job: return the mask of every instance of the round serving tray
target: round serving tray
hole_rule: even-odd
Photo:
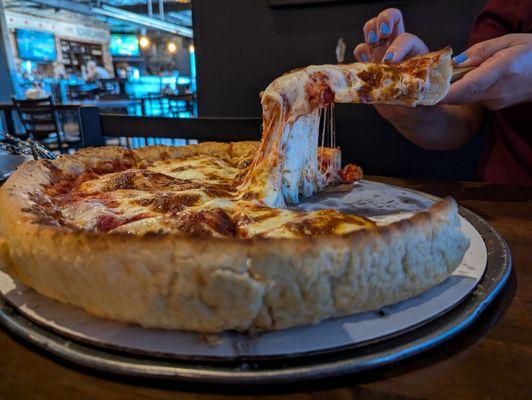
[[[367,370],[399,361],[433,347],[449,339],[470,325],[495,297],[508,278],[511,270],[511,257],[508,247],[500,235],[484,220],[465,208],[460,208],[460,213],[480,234],[486,245],[488,256],[485,274],[474,291],[460,303],[446,313],[412,330],[361,346],[346,346],[328,351],[270,359],[246,357],[228,360],[181,359],[135,354],[101,348],[68,338],[32,322],[0,296],[0,322],[17,335],[58,356],[80,365],[116,374],[147,377],[230,384],[256,384],[289,382],[311,380]],[[433,200],[438,199],[424,193],[407,190]]]

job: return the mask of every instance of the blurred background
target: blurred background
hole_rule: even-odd
[[[457,53],[465,49],[470,28],[486,0],[405,0],[401,1],[261,0],[0,0],[0,24],[2,36],[0,43],[0,109],[3,129],[14,130],[23,135],[25,126],[12,99],[51,98],[56,106],[63,143],[74,143],[79,136],[76,108],[83,104],[96,105],[102,112],[175,118],[220,117],[261,117],[259,92],[278,76],[292,69],[310,64],[337,63],[336,49],[340,40],[346,45],[345,62],[354,62],[352,48],[363,40],[362,25],[387,7],[397,7],[403,12],[407,30],[419,36],[434,50],[450,45]],[[485,138],[483,131],[466,146],[456,151],[436,152],[422,150],[406,140],[369,105],[336,105],[337,142],[343,149],[344,161],[361,164],[367,174],[461,180],[473,179]],[[183,144],[178,139],[169,144]]]

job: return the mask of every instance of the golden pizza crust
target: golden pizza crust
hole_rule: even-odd
[[[469,243],[460,231],[456,204],[450,197],[409,218],[389,225],[359,230],[342,235],[327,235],[302,239],[270,238],[250,239],[199,237],[167,234],[138,236],[120,233],[108,234],[71,230],[35,223],[31,194],[52,182],[53,170],[48,161],[32,161],[23,165],[0,189],[0,268],[45,296],[80,307],[97,316],[154,328],[181,329],[209,333],[227,330],[273,330],[314,323],[330,317],[347,315],[384,306],[414,296],[442,281],[459,265]],[[89,168],[110,171],[130,162],[148,162],[167,157],[183,157],[204,152],[234,159],[246,159],[257,147],[257,143],[225,144],[205,143],[193,146],[145,148],[133,151],[116,148],[86,149],[51,163],[77,176]]]

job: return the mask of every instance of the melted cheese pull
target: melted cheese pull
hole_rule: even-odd
[[[288,204],[295,203],[324,189],[327,185],[336,183],[332,177],[327,181],[321,179],[316,156],[318,145],[320,111],[334,103],[373,103],[409,106],[437,104],[449,90],[452,69],[451,62],[452,49],[448,48],[440,51],[416,57],[395,65],[368,63],[356,63],[344,65],[327,65],[311,66],[293,71],[274,80],[262,94],[261,100],[263,111],[263,135],[261,145],[245,180],[240,189],[243,199],[254,198],[271,207],[284,207]]]

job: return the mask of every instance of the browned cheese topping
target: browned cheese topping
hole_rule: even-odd
[[[33,206],[26,210],[34,215],[35,222],[75,230],[143,235],[149,233],[163,234],[168,233],[202,236],[251,238],[256,237],[301,237],[343,233],[372,225],[370,220],[329,210],[314,212],[293,211],[270,208],[251,198],[239,198],[237,190],[251,163],[251,157],[234,164],[226,159],[205,155],[196,155],[179,159],[164,158],[157,161],[137,161],[134,156],[125,153],[125,163],[113,161],[99,163],[77,176],[58,168],[53,161],[45,164],[50,173],[50,183],[42,188],[41,192],[32,194]],[[346,179],[349,180],[349,172],[345,172]]]

